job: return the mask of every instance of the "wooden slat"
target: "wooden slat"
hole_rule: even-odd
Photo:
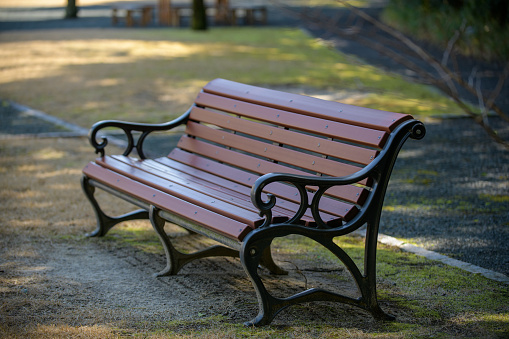
[[[240,171],[229,174],[235,177],[229,177],[230,180],[245,184],[251,187],[259,175],[270,173],[276,172],[300,175],[310,175],[308,173],[270,162],[246,156],[243,156],[241,161],[236,164],[231,164],[246,171],[256,172],[258,176],[244,171]],[[333,196],[354,203],[362,204],[361,199],[365,198],[367,190],[359,186],[347,185],[335,187]],[[217,163],[204,161],[202,157],[192,157],[189,153],[180,151],[179,149],[175,149],[170,153],[169,157],[176,160],[204,170],[209,172],[209,167]],[[216,174],[221,175],[221,170],[226,171],[222,167]],[[221,163],[228,159],[225,157],[220,159]],[[193,148],[195,153],[199,153],[197,148]],[[231,152],[231,151],[220,149],[224,151]],[[278,189],[283,189],[283,187],[278,187]],[[270,193],[275,194],[278,191]]]
[[[263,219],[254,211],[250,211],[233,204],[226,203],[214,196],[210,196],[175,183],[168,184],[167,181],[150,173],[142,171],[121,162],[115,162],[111,157],[104,157],[96,160],[96,163],[113,171],[137,181],[143,184],[157,189],[163,191],[183,200],[238,221],[247,224],[253,228],[257,227],[263,223]]]
[[[344,104],[296,94],[286,93],[278,91],[234,82],[222,79],[215,79],[207,84],[203,89],[205,92],[254,103],[260,105],[286,110],[303,114],[347,123],[380,130],[391,131],[402,122],[413,118],[409,115],[396,113],[365,108]]]
[[[148,186],[106,169],[91,162],[83,169],[83,173],[88,177],[93,179],[126,194],[165,210],[171,211],[178,215],[224,235],[232,239],[240,241],[253,229],[250,226],[218,214]]]
[[[200,93],[194,102],[199,106],[208,107],[250,118],[263,121],[292,129],[296,129],[311,133],[325,136],[372,147],[382,148],[388,134],[384,131],[362,127],[342,122],[333,121],[326,119],[303,115],[294,112],[290,112],[218,96],[207,93]]]
[[[227,165],[216,162],[175,148],[170,154],[169,158],[189,165],[200,170],[220,176],[222,176],[227,173],[229,179],[240,184],[252,186],[258,177],[258,175],[233,168]],[[267,192],[299,204],[300,200],[297,189],[291,186],[278,183],[272,183],[265,188],[266,193]],[[335,207],[324,211],[331,214],[340,216],[345,220],[350,220],[357,214],[358,210],[356,206],[339,201],[334,200],[333,203]],[[364,195],[363,189],[353,186],[338,187],[338,189],[343,188],[343,195],[358,199],[358,193],[361,192],[359,195]],[[238,167],[241,168],[247,164],[240,161]],[[286,201],[279,201],[281,207],[285,205]],[[165,158],[161,158],[157,160],[166,163]],[[295,170],[294,174],[305,174]],[[276,168],[281,165],[273,164]],[[269,172],[282,172],[277,170]],[[324,201],[328,199],[324,197]]]
[[[215,201],[213,207],[220,207],[219,200],[225,202],[227,207],[230,204],[253,212],[257,217],[259,212],[254,206],[251,201],[249,187],[242,186],[248,190],[244,194],[219,186],[214,183],[205,181],[200,178],[190,176],[183,172],[174,170],[172,168],[150,160],[137,160],[123,156],[108,156],[95,161],[100,165],[113,171],[123,174],[129,173],[128,177],[139,180],[143,178],[141,181],[167,193],[173,194],[176,189],[180,194],[185,193],[180,186],[183,186],[189,189],[209,196],[211,200]],[[281,223],[293,216],[298,208],[297,204],[286,201],[278,200],[278,204],[272,209],[272,223]],[[343,218],[323,212],[322,217],[328,224],[336,224]],[[313,215],[309,212],[303,216],[302,221],[309,225],[314,224]],[[213,210],[220,214],[225,214],[220,210]],[[232,208],[228,208],[227,213],[231,213]],[[229,173],[225,171],[225,176]],[[201,207],[207,207],[205,204]],[[186,196],[190,196],[188,192]],[[254,227],[258,225],[251,225]],[[225,215],[231,217],[231,215]]]
[[[295,166],[317,173],[333,176],[343,176],[352,174],[362,169],[352,165],[331,160],[305,153],[255,140],[220,130],[210,128],[206,126],[188,121],[186,133],[217,143],[256,155],[268,158],[276,161]],[[183,137],[178,144],[179,147],[184,148],[187,140],[194,143],[194,139]]]
[[[168,158],[160,158],[155,161],[151,160],[137,161],[132,166],[140,166],[144,168],[150,167],[154,171],[160,171],[164,176],[171,175],[170,181],[177,178],[183,178],[190,181],[187,186],[201,191],[201,187],[211,187],[220,193],[225,192],[246,200],[248,204],[248,208],[258,212],[250,200],[251,187],[241,184],[223,178],[230,178],[230,175],[239,170],[232,167],[223,166],[221,173],[222,177],[186,165]],[[299,193],[293,186],[274,183],[278,186],[277,190],[274,186],[268,193],[272,193],[279,197],[273,211],[273,223],[282,222],[288,219],[283,216],[292,217],[299,207],[300,200],[294,195]],[[328,213],[326,208],[322,209],[323,215],[323,219],[330,223],[337,223],[338,219],[343,219],[343,214],[348,214],[348,210],[353,206],[342,203],[340,207],[347,210],[342,214],[336,213]],[[312,222],[313,216],[309,210],[302,218],[308,223]],[[328,210],[337,211],[338,205]],[[224,186],[217,185],[218,181]],[[324,197],[324,201],[329,200]],[[229,201],[227,198],[223,200]]]
[[[176,149],[170,154],[170,158],[160,158],[156,161],[166,164],[170,163],[170,166],[174,166],[171,160],[179,161],[183,161],[182,165],[186,171],[190,173],[194,171],[196,175],[204,176],[211,173],[214,177],[226,177],[234,182],[246,187],[245,185],[249,185],[249,190],[252,185],[258,176],[240,169],[235,168],[183,151]],[[298,195],[298,190],[293,186],[275,182],[267,186],[264,190],[266,192],[290,201],[294,203],[300,203],[300,199]],[[355,192],[351,192],[344,191],[343,194],[347,193],[352,196],[357,196],[357,192],[366,191],[360,188],[352,186]],[[351,208],[352,204],[345,203],[340,207]],[[197,167],[193,167],[183,164],[188,163]],[[345,215],[332,212],[334,214],[343,216]],[[310,192],[309,199],[313,198]],[[288,209],[295,210],[293,206]],[[287,204],[287,201],[280,202]]]
[[[120,162],[133,168],[132,175],[140,176],[144,176],[143,173],[139,175],[139,171],[144,171],[159,178],[153,184],[159,184],[161,190],[171,193],[171,191],[166,189],[168,186],[174,187],[175,185],[182,186],[187,188],[209,196],[214,200],[218,199],[228,204],[232,204],[255,213],[256,215],[260,212],[253,205],[250,198],[250,191],[248,187],[242,186],[244,189],[242,193],[239,189],[229,189],[234,184],[224,179],[223,186],[217,184],[217,177],[216,182],[207,181],[200,177],[194,177],[183,171],[178,170],[173,167],[167,166],[152,160],[137,160],[123,156],[111,156],[101,160],[100,164],[113,170],[117,170],[118,166],[115,162]],[[295,213],[295,208],[287,209],[276,206],[273,210],[273,223],[283,222],[289,219]]]
[[[254,137],[261,137],[274,142],[337,158],[365,165],[369,164],[376,156],[378,152],[374,150],[317,137],[306,134],[291,131],[264,124],[254,122],[250,120],[240,118],[229,115],[194,107],[191,112],[190,119],[196,121],[212,124],[216,126],[239,132],[250,135]]]

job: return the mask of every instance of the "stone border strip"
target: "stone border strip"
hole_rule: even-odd
[[[489,279],[507,284],[509,284],[509,277],[501,273],[487,269],[465,262],[455,259],[446,256],[405,242],[406,241],[399,240],[393,237],[379,233],[378,238],[378,242],[387,245],[397,247],[403,250],[426,258],[432,260],[438,261],[450,266],[456,267],[475,274],[480,274]],[[357,230],[356,234],[365,237],[365,230]]]
[[[71,131],[72,132],[62,132],[40,133],[35,134],[40,137],[45,136],[49,137],[70,136],[84,136],[88,134],[88,130],[79,126],[72,124],[58,118],[49,115],[37,110],[19,104],[14,102],[10,102],[11,106],[18,111],[42,120],[49,123],[53,124]]]

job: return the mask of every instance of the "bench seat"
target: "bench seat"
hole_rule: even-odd
[[[224,255],[239,257],[257,292],[261,313],[248,324],[267,325],[280,310],[291,304],[313,300],[334,300],[348,303],[364,308],[380,319],[391,319],[378,305],[376,297],[375,263],[376,259],[376,240],[381,209],[390,174],[400,148],[408,137],[419,139],[425,135],[424,125],[409,115],[374,110],[251,86],[217,78],[205,86],[187,112],[178,119],[165,124],[153,125],[108,121],[94,125],[89,138],[100,157],[86,165],[83,171],[83,188],[96,213],[98,227],[91,235],[102,236],[118,223],[127,220],[148,218],[161,239],[167,258],[167,267],[158,275],[174,275],[189,261],[208,256]],[[257,272],[258,265],[264,265],[274,273],[285,274],[272,259],[269,248],[272,239],[297,233],[309,237],[333,252],[352,274],[362,295],[358,300],[314,289],[286,299],[273,298],[265,289]],[[222,244],[193,254],[183,254],[174,248],[164,230],[166,220],[218,241]],[[151,159],[145,157],[142,144],[147,135],[155,131],[168,130],[185,123],[185,131],[175,148],[169,151],[167,156]],[[363,274],[348,256],[332,241],[334,237],[350,233],[367,224],[365,268]],[[94,197],[94,188],[100,188],[142,208],[124,216],[110,217],[103,212]],[[107,137],[97,141],[99,129],[116,126],[125,132],[128,140],[126,151],[121,155],[105,155]],[[135,143],[134,131],[142,132]],[[139,157],[130,156],[135,150]]]

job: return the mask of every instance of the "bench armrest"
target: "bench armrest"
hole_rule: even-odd
[[[190,109],[186,113],[175,119],[166,123],[160,124],[147,124],[110,120],[101,121],[94,124],[89,131],[89,143],[95,148],[95,152],[104,156],[106,150],[104,150],[108,143],[107,137],[101,135],[101,142],[97,142],[97,135],[99,131],[105,128],[112,127],[119,128],[123,130],[127,138],[128,143],[123,154],[124,156],[128,156],[135,147],[141,160],[146,158],[143,151],[143,143],[145,139],[151,132],[158,131],[167,131],[187,122],[190,113]],[[135,143],[133,135],[133,132],[141,132],[140,136]]]
[[[272,209],[276,203],[276,197],[272,194],[261,193],[265,187],[271,183],[276,182],[285,182],[290,184],[297,188],[300,194],[300,205],[298,210],[292,218],[284,223],[289,224],[298,222],[303,216],[307,209],[310,208],[318,228],[328,228],[319,215],[319,210],[320,200],[324,193],[330,188],[334,186],[347,185],[358,182],[365,178],[370,174],[371,170],[367,170],[369,166],[354,174],[342,177],[322,177],[301,175],[297,175],[282,173],[269,173],[262,176],[257,179],[252,187],[251,194],[251,200],[253,204],[260,212],[260,216],[265,216],[266,221],[262,227],[267,225],[272,219]],[[317,187],[310,205],[308,195],[308,191],[307,187]],[[268,196],[268,200],[264,201],[261,194]]]
[[[309,175],[297,175],[285,173],[269,173],[262,176],[257,179],[252,187],[251,194],[251,200],[253,204],[260,212],[260,216],[265,216],[265,222],[262,227],[269,225],[272,218],[272,214],[271,209],[276,205],[276,197],[272,194],[266,194],[269,200],[265,201],[262,198],[262,190],[269,184],[275,182],[284,182],[289,183],[296,187],[300,194],[300,205],[298,210],[292,218],[285,223],[290,224],[295,223],[300,220],[309,207],[319,228],[328,228],[321,218],[319,212],[319,206],[320,200],[324,193],[331,187],[341,185],[350,185],[361,181],[369,177],[375,180],[373,187],[372,193],[375,191],[379,183],[383,180],[388,180],[388,176],[383,174],[387,169],[388,165],[391,169],[394,164],[397,155],[400,149],[407,138],[420,139],[424,137],[426,131],[423,124],[416,120],[411,120],[404,123],[393,132],[386,143],[386,145],[375,159],[365,167],[350,175],[339,177],[321,177]],[[311,204],[309,204],[308,191],[306,187],[319,187],[314,195]]]

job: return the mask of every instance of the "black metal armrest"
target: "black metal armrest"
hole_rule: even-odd
[[[107,137],[101,135],[101,142],[97,142],[97,135],[99,131],[105,128],[112,127],[118,128],[123,130],[127,138],[128,143],[123,155],[128,156],[135,147],[138,154],[141,159],[146,159],[143,150],[143,143],[146,137],[151,133],[155,131],[165,131],[170,130],[182,124],[186,123],[190,113],[190,109],[186,113],[175,119],[166,123],[160,124],[148,124],[111,120],[100,121],[94,124],[89,131],[89,140],[91,145],[95,148],[95,152],[104,156],[106,150],[104,150],[108,143]],[[135,143],[133,135],[133,132],[141,132],[140,136]]]
[[[251,194],[251,200],[254,206],[260,211],[260,216],[265,216],[265,222],[262,227],[269,225],[272,218],[272,209],[276,203],[276,197],[272,194],[267,194],[268,200],[264,201],[262,198],[262,190],[269,184],[275,182],[286,182],[296,187],[300,194],[300,205],[298,210],[295,214],[286,224],[290,224],[295,223],[300,220],[309,206],[319,228],[328,228],[319,215],[319,207],[320,199],[327,190],[333,186],[348,185],[359,182],[369,177],[374,180],[372,192],[375,191],[379,181],[382,180],[384,169],[389,162],[393,162],[403,143],[409,137],[415,139],[422,139],[426,132],[423,124],[416,120],[410,120],[403,124],[394,131],[389,138],[385,146],[371,163],[353,174],[341,177],[324,177],[301,175],[296,175],[284,173],[269,173],[262,176],[257,179],[252,187]],[[307,186],[318,187],[310,204],[309,202]],[[370,196],[367,200],[371,200]]]
[[[276,203],[276,197],[272,194],[267,194],[268,200],[264,201],[262,197],[262,192],[265,187],[271,183],[276,182],[286,182],[296,187],[300,194],[300,205],[298,210],[292,218],[284,223],[291,224],[300,220],[309,206],[319,228],[328,228],[321,219],[318,210],[321,198],[326,191],[333,186],[348,185],[362,180],[368,176],[376,166],[368,166],[363,169],[351,175],[340,177],[323,177],[300,175],[296,175],[281,173],[269,173],[262,176],[257,179],[252,187],[251,194],[251,200],[253,204],[260,212],[260,216],[265,216],[265,223],[262,227],[268,225],[272,217],[272,209]],[[309,200],[307,186],[318,187],[318,189],[314,194],[310,205]]]

